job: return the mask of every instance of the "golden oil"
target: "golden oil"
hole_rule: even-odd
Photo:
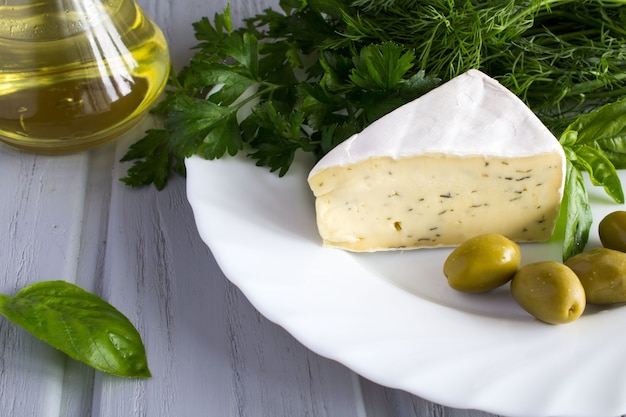
[[[23,150],[44,153],[64,153],[84,150],[116,138],[138,123],[165,87],[169,68],[169,55],[166,41],[161,31],[142,11],[133,0],[56,0],[46,1],[4,0],[0,6],[0,141]]]

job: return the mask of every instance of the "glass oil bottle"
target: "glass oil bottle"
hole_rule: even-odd
[[[54,154],[82,151],[115,139],[138,123],[158,97],[166,85],[170,63],[167,43],[161,31],[133,0],[3,0],[0,4],[0,142],[31,152]]]

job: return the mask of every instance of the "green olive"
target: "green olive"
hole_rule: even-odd
[[[448,280],[449,285],[456,290],[466,292],[483,292],[491,290],[508,282],[519,268],[521,258],[520,247],[514,242],[500,234],[490,233],[476,236],[467,240],[452,251],[444,263],[443,271]]]
[[[575,321],[583,312],[586,305],[586,297],[584,289],[576,274],[567,266],[561,263],[553,261],[542,261],[525,265],[519,269],[511,281],[510,290],[513,297],[523,309],[539,320],[552,324],[561,324]]]
[[[626,252],[626,211],[615,211],[605,216],[599,224],[598,229],[600,239],[604,247],[625,252]]]
[[[587,302],[595,304],[604,304],[621,303],[626,302],[626,253],[620,251],[604,248],[596,248],[576,255],[568,259],[565,263],[568,266],[576,273],[582,284],[585,290]]]

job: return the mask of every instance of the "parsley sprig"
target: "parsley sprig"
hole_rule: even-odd
[[[626,0],[460,0],[280,0],[280,10],[269,9],[246,20],[235,30],[228,7],[211,20],[205,17],[193,24],[198,42],[195,53],[189,64],[171,76],[165,99],[153,111],[163,115],[163,127],[147,131],[145,136],[130,147],[122,161],[134,161],[122,181],[132,186],[152,184],[161,190],[172,173],[185,174],[184,159],[194,154],[212,160],[244,151],[251,159],[281,176],[287,172],[298,150],[309,152],[319,157],[378,118],[471,68],[481,69],[520,97],[559,139],[566,152],[568,167],[561,222],[565,228],[564,259],[584,249],[592,219],[583,175],[589,175],[594,185],[602,186],[609,196],[621,204],[624,199],[616,169],[626,168],[626,47]]]
[[[322,155],[381,116],[437,86],[441,80],[415,68],[415,51],[391,41],[365,45],[360,48],[349,47],[326,49],[319,46],[327,40],[341,37],[340,30],[344,27],[328,16],[342,16],[347,6],[341,0],[316,3],[293,0],[282,2],[284,13],[267,10],[264,14],[247,20],[244,28],[233,30],[229,7],[221,14],[216,14],[212,24],[206,17],[193,24],[199,47],[190,63],[168,81],[171,87],[164,100],[154,111],[166,115],[163,128],[148,131],[146,136],[131,146],[123,161],[135,161],[123,181],[133,187],[152,183],[159,189],[164,188],[171,171],[184,174],[184,159],[194,154],[210,159],[220,158],[226,154],[233,155],[245,148],[258,165],[266,166],[284,176],[289,168],[298,149]]]

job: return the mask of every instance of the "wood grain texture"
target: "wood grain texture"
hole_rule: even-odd
[[[148,119],[121,140],[87,152],[57,157],[33,155],[0,146],[0,160],[4,173],[0,178],[0,229],[3,239],[0,248],[0,293],[13,294],[28,283],[46,279],[66,279],[98,294],[121,310],[137,327],[144,340],[153,377],[145,380],[117,378],[96,371],[68,358],[0,317],[0,408],[3,416],[20,417],[236,417],[489,417],[488,413],[451,409],[401,391],[386,388],[357,376],[344,366],[320,356],[300,344],[282,328],[264,318],[223,274],[198,234],[186,199],[185,178],[177,177],[161,193],[150,187],[130,189],[119,181],[129,166],[118,161],[128,147],[151,123]],[[174,64],[178,69],[188,61],[195,43],[191,22],[224,10],[227,0],[138,0],[140,6],[160,25],[169,41]],[[276,4],[277,0],[232,0],[231,5],[234,23]]]
[[[192,24],[205,16],[211,18],[217,13],[222,13],[228,4],[230,4],[233,26],[240,26],[243,19],[254,15],[269,7],[278,8],[279,0],[237,0],[233,1],[221,0],[212,0],[208,1],[198,0],[182,0],[177,2],[160,0],[138,0],[137,2],[144,11],[161,29],[169,42],[171,58],[175,68],[179,69],[188,62],[193,54],[192,48],[196,45]]]
[[[354,415],[354,393],[351,381],[352,373],[340,365],[315,355],[296,341],[282,329],[264,319],[220,272],[207,247],[199,238],[186,197],[183,178],[177,177],[161,193],[152,188],[130,189],[119,182],[112,181],[109,215],[102,295],[136,323],[144,339],[153,376],[150,380],[127,380],[97,374],[95,384],[94,416],[140,415],[157,416],[231,415],[235,416],[291,416],[301,414],[319,416]],[[116,160],[126,151],[128,142],[118,141]],[[126,166],[115,165],[112,176],[117,179],[124,174]],[[130,143],[137,138],[128,137]]]
[[[41,280],[65,278],[70,281],[74,280],[80,237],[79,227],[84,194],[88,155],[73,155],[59,158],[29,155],[3,147],[0,151],[0,158],[5,173],[0,180],[0,188],[3,192],[3,197],[0,201],[0,227],[4,241],[0,248],[0,263],[3,271],[0,292],[11,295],[24,286]],[[3,411],[9,415],[58,416],[62,406],[63,380],[65,373],[65,356],[1,317],[0,322],[0,402]]]

